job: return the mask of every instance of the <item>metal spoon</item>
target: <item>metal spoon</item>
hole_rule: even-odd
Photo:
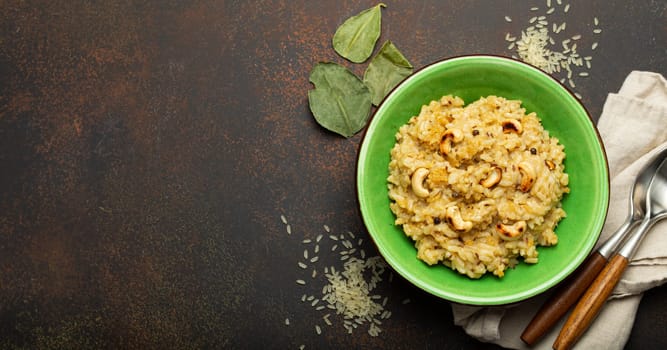
[[[633,186],[629,202],[629,213],[623,224],[617,229],[597,251],[593,252],[577,270],[564,282],[558,288],[550,298],[537,313],[522,333],[521,338],[527,345],[533,345],[557,323],[586,290],[604,267],[610,258],[627,236],[628,232],[640,222],[645,215],[646,209],[646,196],[649,185],[660,165],[667,155],[667,146],[656,154],[638,174]]]
[[[667,158],[663,158],[658,170],[650,183],[646,200],[646,213],[637,231],[630,235],[619,251],[615,254],[580,300],[567,320],[553,345],[554,350],[569,349],[587,329],[596,317],[610,294],[620,279],[624,271],[646,234],[655,223],[667,217]]]

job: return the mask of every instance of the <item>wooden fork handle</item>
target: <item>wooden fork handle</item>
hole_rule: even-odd
[[[575,272],[571,277],[567,279],[559,286],[551,297],[546,301],[527,326],[522,333],[521,338],[525,343],[532,346],[548,332],[578,300],[580,296],[584,293],[607,263],[607,259],[595,250]]]
[[[570,349],[587,329],[596,317],[609,296],[621,277],[628,264],[628,259],[621,255],[614,255],[579,301],[565,323],[554,343],[553,348],[557,350],[566,349]]]

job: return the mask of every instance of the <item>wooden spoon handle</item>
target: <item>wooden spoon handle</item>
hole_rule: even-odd
[[[605,267],[575,307],[573,311],[565,323],[554,343],[553,348],[557,350],[566,349],[570,349],[587,329],[596,317],[622,275],[628,264],[628,259],[622,255],[616,254]]]
[[[596,278],[607,262],[606,258],[596,251],[588,257],[582,265],[567,279],[558,287],[554,293],[544,304],[524,330],[520,338],[527,344],[532,346],[547,333],[576,302]]]

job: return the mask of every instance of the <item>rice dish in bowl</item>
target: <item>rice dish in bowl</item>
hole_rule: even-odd
[[[388,181],[390,208],[396,217],[395,224],[401,226],[406,235],[414,240],[418,258],[430,265],[441,263],[471,278],[479,278],[488,272],[502,278],[507,268],[514,267],[520,260],[533,264],[538,262],[538,246],[553,246],[559,241],[553,229],[566,214],[561,205],[562,196],[569,191],[567,174],[564,170],[565,148],[544,129],[535,113],[527,114],[520,101],[496,96],[484,97],[466,106],[461,98],[447,95],[422,107],[419,115],[412,118],[396,132],[396,143],[391,150]]]
[[[585,260],[597,241],[606,216],[609,200],[609,177],[604,147],[591,117],[574,94],[556,80],[538,69],[522,62],[509,58],[485,55],[471,55],[444,59],[425,66],[399,84],[382,102],[374,113],[365,131],[359,148],[356,175],[357,197],[362,218],[369,235],[381,255],[396,273],[420,289],[452,302],[473,305],[504,305],[524,300],[550,289],[569,275]],[[563,175],[567,174],[567,184],[560,183],[563,194],[560,204],[553,205],[568,214],[556,224],[557,245],[541,247],[536,237],[534,242],[538,253],[538,263],[525,255],[508,256],[503,278],[498,277],[485,265],[486,272],[477,279],[451,269],[452,264],[445,255],[437,263],[430,265],[419,258],[415,240],[406,234],[403,225],[397,225],[388,188],[392,150],[396,145],[398,132],[431,101],[438,103],[447,95],[460,97],[465,108],[481,98],[501,97],[525,110],[521,118],[534,114],[550,137],[558,138],[557,147],[567,155],[559,164],[556,156],[549,157],[554,164],[536,162],[534,172],[539,175],[540,166],[562,165]],[[473,186],[485,193],[494,193],[503,181],[511,181],[516,189],[522,183],[521,173],[510,167],[497,184],[487,179],[495,167],[501,168],[498,159],[484,168],[459,178],[467,187],[457,190],[445,187],[459,203],[472,204],[474,199],[464,200],[466,195],[474,196]],[[435,212],[422,214],[427,225],[449,225],[447,216],[465,232],[456,232],[461,238],[481,229],[481,220],[472,220],[465,208],[452,209],[446,205]],[[444,128],[430,147],[431,152],[453,151],[453,157],[466,150],[464,139],[483,136],[472,128],[466,129],[462,119],[461,130],[449,132],[443,145]],[[434,189],[431,180],[439,180],[437,170],[424,169],[417,178],[423,180],[418,191],[429,196]],[[412,176],[419,167],[436,166],[438,157],[431,155],[434,164],[412,165],[397,181],[412,192]],[[525,132],[531,126],[510,122],[506,125],[507,133],[496,127],[502,137],[510,139],[512,128],[519,127]],[[511,237],[520,231],[523,224],[509,227],[522,220],[508,219],[504,228]],[[547,157],[543,148],[531,146],[521,156]],[[462,168],[450,164],[451,171],[439,174],[454,180]],[[542,186],[536,175],[531,192]],[[498,245],[507,248],[511,240],[498,240]],[[519,205],[525,193],[519,190],[516,194]],[[530,217],[526,217],[526,232],[530,235],[529,225]],[[494,213],[488,221],[498,220],[499,216]],[[411,201],[416,205],[428,196]],[[433,251],[436,261],[442,253]],[[480,189],[481,180],[489,186]],[[440,154],[441,161],[450,159]],[[493,228],[490,222],[485,228]],[[544,191],[550,195],[557,192]]]

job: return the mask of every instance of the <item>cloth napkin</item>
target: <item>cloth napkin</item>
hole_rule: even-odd
[[[627,77],[618,93],[609,93],[598,123],[598,129],[606,149],[609,164],[611,184],[609,212],[598,245],[602,244],[623,222],[628,215],[631,187],[638,172],[654,154],[667,147],[667,81],[660,74],[633,70]],[[663,284],[667,279],[667,219],[655,225],[645,238],[631,261],[622,278],[597,318],[575,346],[575,349],[622,349],[626,343],[631,331],[637,309],[644,291]],[[520,338],[521,333],[549,295],[545,294],[512,306],[496,307],[480,307],[452,304],[455,324],[463,327],[468,334],[482,341],[494,343],[507,348],[520,349],[530,349]],[[566,318],[565,316],[540,342],[534,345],[531,349],[550,349]]]

